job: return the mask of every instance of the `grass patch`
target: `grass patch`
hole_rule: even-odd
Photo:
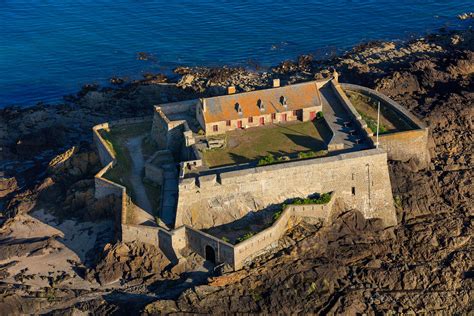
[[[313,158],[317,157],[321,157],[327,155],[327,150],[321,150],[319,151],[312,151],[302,152],[298,153],[298,158],[301,159]]]
[[[368,127],[375,135],[377,131],[377,120],[369,116],[365,113],[360,111],[358,111],[362,118],[367,124]],[[380,124],[379,129],[379,134],[387,133],[388,131],[386,126],[382,124]]]
[[[99,130],[100,134],[113,154],[115,155],[117,162],[115,166],[104,174],[104,177],[109,180],[122,185],[126,187],[128,193],[133,199],[135,194],[133,188],[129,179],[131,174],[131,161],[130,154],[125,145],[126,141],[131,138],[142,135],[149,132],[151,128],[151,123],[138,123],[136,124],[132,124],[115,127],[112,127],[107,130]]]
[[[278,209],[278,210],[274,212],[273,217],[273,223],[277,221],[281,216],[283,212],[288,205],[303,205],[316,204],[320,205],[329,203],[331,199],[331,194],[329,193],[324,193],[315,198],[297,198],[292,200],[287,203],[283,203]]]
[[[292,201],[290,204],[295,205],[299,205],[316,204],[320,205],[321,204],[327,204],[331,199],[331,194],[329,193],[324,193],[319,196],[320,197],[314,198],[298,198]]]
[[[320,119],[313,122],[294,122],[282,124],[273,124],[241,130],[235,130],[226,133],[227,140],[224,148],[204,151],[203,158],[208,167],[212,167],[257,161],[268,156],[278,157],[301,152],[325,150],[326,145],[324,140],[319,131],[327,128]]]

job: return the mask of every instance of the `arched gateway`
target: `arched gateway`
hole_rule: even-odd
[[[216,262],[215,251],[212,246],[207,245],[205,249],[205,256],[206,260],[211,262],[215,264]]]

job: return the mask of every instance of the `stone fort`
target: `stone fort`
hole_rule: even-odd
[[[136,118],[101,124],[94,127],[94,140],[104,167],[95,177],[96,199],[112,194],[122,199],[122,207],[117,212],[117,231],[122,241],[138,240],[158,246],[172,260],[180,260],[184,249],[190,249],[205,258],[218,264],[225,263],[237,270],[263,252],[273,247],[292,224],[301,220],[313,222],[318,220],[328,223],[339,209],[358,210],[366,219],[379,219],[387,226],[397,225],[397,220],[387,164],[387,159],[403,161],[413,159],[422,165],[428,162],[428,130],[425,125],[400,105],[376,91],[357,85],[339,83],[336,72],[332,77],[324,80],[281,86],[278,79],[274,79],[272,88],[236,94],[235,87],[229,87],[227,95],[156,105],[153,117]],[[156,145],[156,151],[144,164],[143,179],[156,185],[159,189],[158,223],[147,222],[133,223],[128,220],[130,209],[130,189],[107,178],[105,174],[117,166],[117,157],[100,131],[130,124],[146,124],[151,124],[149,136]],[[232,230],[232,223],[238,222],[262,210],[271,210],[283,207],[278,218],[252,233],[249,238],[234,242],[213,233],[217,226]],[[383,120],[391,129],[377,135],[366,112],[372,110],[364,102],[362,110],[356,106],[361,99],[378,104],[383,116]],[[268,145],[277,146],[278,151],[261,156],[246,156],[237,150],[244,147],[251,154]],[[330,195],[330,200],[323,203],[312,203],[310,198],[322,194]],[[321,138],[316,141],[297,129],[310,128]],[[281,135],[291,140],[294,151],[278,143]],[[307,199],[308,203],[291,204],[296,199]],[[315,150],[305,150],[311,146],[314,144]]]

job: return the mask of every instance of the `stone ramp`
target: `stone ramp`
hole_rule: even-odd
[[[174,226],[178,196],[178,172],[174,164],[167,164],[162,166],[164,170],[163,198],[161,213],[160,219],[170,228]]]
[[[339,150],[358,150],[368,148],[364,143],[357,143],[358,138],[362,142],[363,139],[361,135],[357,135],[356,129],[354,124],[347,124],[348,122],[352,122],[352,118],[343,106],[329,85],[326,85],[320,89],[322,102],[324,117],[330,128],[333,131],[334,135],[329,145],[334,145]]]
[[[152,213],[152,207],[147,195],[145,188],[142,181],[142,173],[144,166],[144,161],[141,148],[141,142],[144,136],[143,135],[127,140],[126,146],[129,151],[132,162],[132,167],[130,179],[129,179],[133,187],[134,197],[133,201],[135,205],[134,212],[134,221],[138,224],[150,224],[155,222]]]

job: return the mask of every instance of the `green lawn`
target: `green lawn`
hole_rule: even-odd
[[[132,185],[130,183],[129,179],[131,167],[131,160],[129,152],[124,143],[130,138],[149,133],[151,127],[151,123],[139,123],[137,124],[133,124],[117,127],[113,127],[108,130],[100,130],[99,132],[115,155],[118,163],[104,175],[105,178],[122,185],[126,187],[129,195],[133,198],[134,194]]]
[[[377,127],[377,111],[378,101],[364,94],[354,91],[346,90],[345,92],[351,102],[373,133],[376,133]],[[380,134],[409,130],[416,128],[413,124],[388,107],[383,103],[381,103],[380,123],[379,130]]]
[[[203,157],[206,163],[209,167],[214,167],[258,160],[263,157],[269,155],[273,155],[277,157],[299,152],[311,151],[317,151],[326,149],[326,145],[321,134],[325,135],[326,128],[322,121],[320,120],[313,122],[295,122],[283,124],[273,124],[265,126],[251,128],[244,130],[236,130],[226,133],[226,147],[222,149],[218,149],[208,150],[203,153]]]

